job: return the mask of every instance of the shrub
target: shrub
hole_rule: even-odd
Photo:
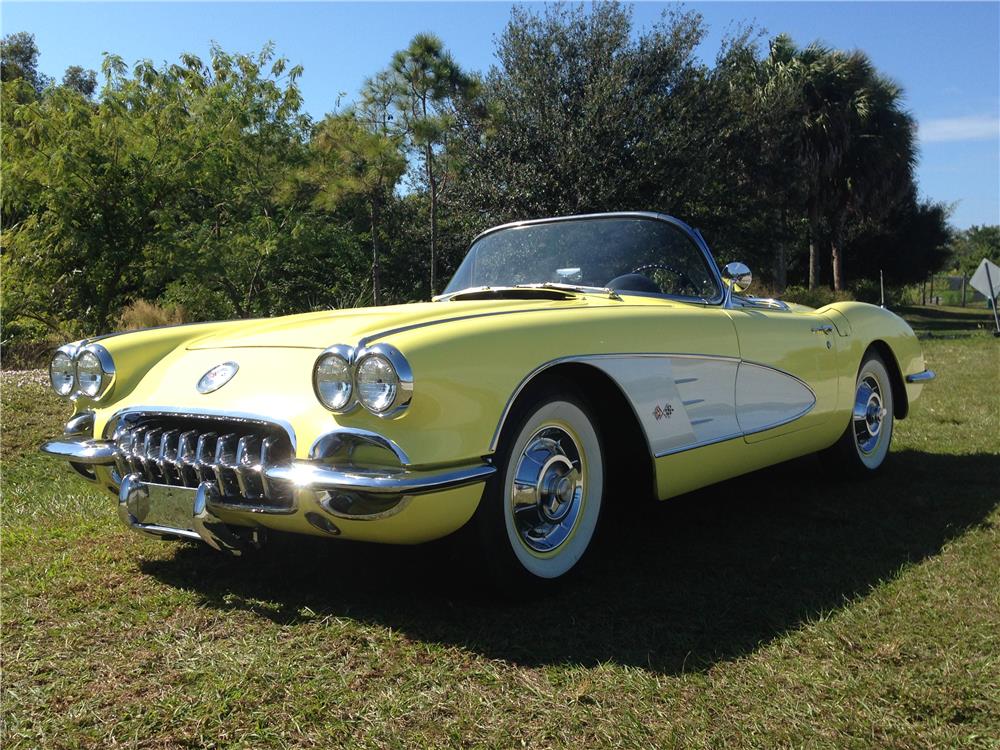
[[[781,297],[784,301],[803,305],[814,308],[820,308],[834,302],[850,300],[854,299],[853,295],[847,291],[836,292],[826,287],[821,287],[811,290],[803,286],[788,286]]]
[[[123,330],[131,330],[187,322],[186,310],[180,305],[161,305],[141,299],[131,303],[120,311],[118,321],[119,327]]]

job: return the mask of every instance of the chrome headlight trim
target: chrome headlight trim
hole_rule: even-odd
[[[83,392],[80,383],[79,374],[74,375],[76,386],[74,391],[73,398],[86,398],[98,402],[111,388],[115,379],[116,371],[112,356],[101,344],[89,344],[77,350],[74,360],[75,370],[80,359],[85,353],[91,354],[97,359],[101,369],[101,378],[96,392],[92,394]]]
[[[48,366],[48,371],[51,390],[58,396],[62,398],[72,399],[76,393],[78,385],[76,376],[75,365],[75,359],[79,349],[79,343],[71,343],[60,346],[53,354]],[[53,366],[56,360],[60,356],[68,359],[68,368],[71,377],[69,389],[64,392],[57,390],[53,376]]]
[[[313,365],[312,382],[314,393],[318,401],[327,409],[338,414],[345,414],[354,410],[358,405],[354,372],[355,351],[353,347],[342,344],[335,344],[324,350],[317,358]],[[322,397],[317,377],[320,364],[323,360],[331,355],[339,357],[346,362],[348,369],[350,392],[345,404],[338,408],[334,408]]]
[[[369,412],[381,418],[392,418],[397,416],[407,409],[412,399],[414,382],[412,370],[409,363],[399,350],[388,344],[379,342],[356,351],[354,365],[355,389],[357,393],[357,375],[361,364],[370,357],[378,356],[386,360],[396,374],[398,383],[393,401],[384,410],[378,411],[371,408],[361,400],[360,396],[355,396]]]

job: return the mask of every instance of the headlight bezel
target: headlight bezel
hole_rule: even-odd
[[[395,417],[407,409],[412,400],[413,392],[413,374],[409,363],[399,350],[391,345],[379,342],[361,349],[356,352],[354,367],[355,389],[356,397],[366,410],[378,417],[387,419]],[[367,359],[375,356],[380,357],[387,362],[396,375],[397,383],[394,397],[387,407],[381,410],[375,410],[361,399],[358,383],[358,374],[362,363]]]
[[[314,363],[312,373],[312,382],[314,393],[318,401],[328,410],[337,414],[348,414],[360,406],[369,413],[384,419],[396,417],[406,410],[412,400],[413,390],[413,374],[409,363],[399,350],[389,344],[376,343],[371,345],[357,348],[341,344],[334,345],[326,349],[319,355]],[[382,410],[375,410],[360,397],[358,379],[359,367],[364,361],[373,356],[378,356],[387,362],[395,374],[396,380],[396,388],[393,400]],[[345,360],[349,365],[351,392],[345,405],[340,408],[333,408],[321,395],[317,377],[320,364],[331,355],[336,355]]]
[[[346,414],[357,408],[359,403],[356,397],[356,389],[354,365],[355,352],[353,347],[337,344],[326,348],[317,358],[313,366],[312,377],[312,383],[315,396],[326,409],[338,414]],[[318,379],[319,368],[322,362],[331,357],[338,357],[346,362],[350,389],[348,397],[342,406],[336,407],[327,402],[322,396]]]
[[[78,346],[74,344],[67,344],[57,348],[53,354],[48,366],[48,371],[51,390],[60,398],[72,399],[77,390],[78,386],[76,372],[76,357],[78,350]],[[68,361],[68,370],[70,374],[70,387],[65,393],[56,388],[55,382],[53,376],[53,367],[58,357],[65,357]]]
[[[75,372],[75,383],[74,398],[82,398],[97,401],[110,391],[115,379],[116,371],[113,359],[107,349],[99,344],[89,344],[79,348],[74,358],[74,370],[77,371],[81,359],[86,353],[95,357],[101,369],[101,377],[97,390],[92,394],[83,390],[78,372]]]

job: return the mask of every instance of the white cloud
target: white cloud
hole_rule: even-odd
[[[975,115],[970,116],[951,118],[940,118],[925,121],[919,124],[919,137],[922,142],[939,142],[993,139],[1000,137],[1000,118],[993,116],[986,116]]]

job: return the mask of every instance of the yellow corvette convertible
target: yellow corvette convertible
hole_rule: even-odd
[[[420,543],[462,531],[491,577],[508,584],[533,586],[569,573],[586,552],[607,505],[624,500],[620,488],[640,486],[659,500],[811,452],[831,450],[845,470],[863,474],[878,470],[890,448],[894,419],[903,419],[930,378],[914,333],[902,319],[880,307],[845,301],[816,310],[746,295],[752,276],[742,263],[718,269],[700,233],[668,215],[628,212],[528,221],[496,227],[478,236],[444,293],[429,303],[311,313],[271,319],[202,323],[109,335],[62,346],[50,364],[51,388],[75,404],[63,436],[41,447],[117,498],[119,516],[131,529],[161,538],[198,540],[236,554],[260,544],[268,530],[400,544]]]

